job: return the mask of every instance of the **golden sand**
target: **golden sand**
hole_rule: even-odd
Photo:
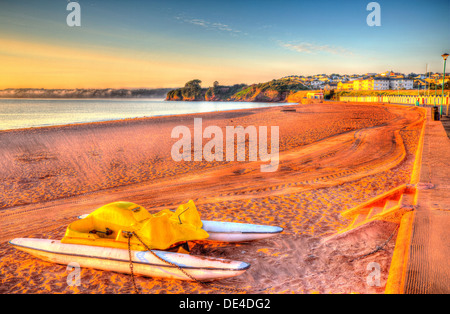
[[[324,103],[311,105],[293,105],[297,112],[282,112],[278,107],[153,118],[0,132],[0,241],[0,293],[133,293],[130,275],[83,269],[80,287],[69,287],[66,282],[68,272],[64,266],[44,262],[11,248],[5,241],[17,237],[62,238],[66,227],[78,215],[88,213],[104,204],[116,201],[133,201],[154,212],[163,208],[173,209],[190,198],[194,200],[203,219],[277,225],[285,228],[284,234],[274,238],[250,243],[232,244],[195,243],[191,254],[212,256],[245,261],[253,265],[244,275],[220,281],[221,285],[243,289],[256,293],[384,293],[395,237],[383,250],[365,258],[350,262],[353,258],[371,250],[389,237],[388,230],[383,238],[362,242],[320,244],[323,238],[346,226],[349,222],[340,216],[341,212],[409,181],[420,131],[420,112],[406,107],[365,104]],[[176,140],[170,138],[174,126],[183,125],[193,128],[193,117],[203,117],[203,126],[280,126],[280,164],[277,173],[260,173],[258,162],[174,162],[169,151]],[[136,281],[145,293],[224,293],[228,292],[194,283],[139,277]],[[373,287],[367,285],[367,265],[374,260],[381,266],[381,286]]]

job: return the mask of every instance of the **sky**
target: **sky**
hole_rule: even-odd
[[[212,86],[214,81],[227,85],[242,83],[253,84],[291,75],[380,73],[389,70],[405,73],[443,72],[442,54],[450,51],[450,0],[392,0],[376,1],[380,6],[380,26],[369,26],[366,20],[371,11],[367,11],[368,0],[327,1],[279,0],[177,1],[173,0],[155,1],[78,0],[81,10],[81,26],[69,27],[65,19],[72,12],[67,10],[68,0],[0,0],[0,89],[11,88],[149,88],[180,87],[192,79],[201,79],[203,87]]]

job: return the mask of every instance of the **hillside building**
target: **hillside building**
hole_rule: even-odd
[[[352,81],[345,83],[340,82],[337,88],[340,90],[352,90],[356,91],[373,90],[387,90],[391,89],[395,90],[400,89],[413,89],[413,80],[409,79],[399,78],[391,78],[387,76],[381,77],[374,77],[367,79],[360,79]]]

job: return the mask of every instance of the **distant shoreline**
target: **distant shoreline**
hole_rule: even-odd
[[[51,89],[23,88],[17,89],[11,88],[13,89],[6,89],[0,90],[0,98],[3,99],[7,98],[16,99],[38,99],[42,98],[53,99],[102,99],[113,98],[123,99],[156,98],[160,99],[165,98],[168,92],[174,88],[164,88],[148,89],[144,88],[124,89],[114,89],[110,88],[102,89]]]
[[[101,97],[84,97],[52,97],[0,97],[0,100],[18,100],[22,99],[35,100],[85,100],[83,101],[90,100],[118,100],[116,101],[123,100],[150,100],[161,101],[165,101],[167,100],[163,97]]]

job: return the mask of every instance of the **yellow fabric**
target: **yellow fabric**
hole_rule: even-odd
[[[128,240],[124,232],[135,232],[150,249],[157,249],[164,250],[180,242],[206,239],[209,235],[206,231],[202,229],[202,221],[193,200],[186,204],[181,204],[175,212],[166,209],[155,214],[151,214],[143,207],[133,203],[127,202],[118,202],[106,205],[96,210],[85,218],[74,222],[68,226],[64,237],[61,242],[71,244],[78,244],[128,249]],[[131,239],[131,249],[143,251],[146,249],[134,235]],[[110,229],[109,235],[105,232]]]

